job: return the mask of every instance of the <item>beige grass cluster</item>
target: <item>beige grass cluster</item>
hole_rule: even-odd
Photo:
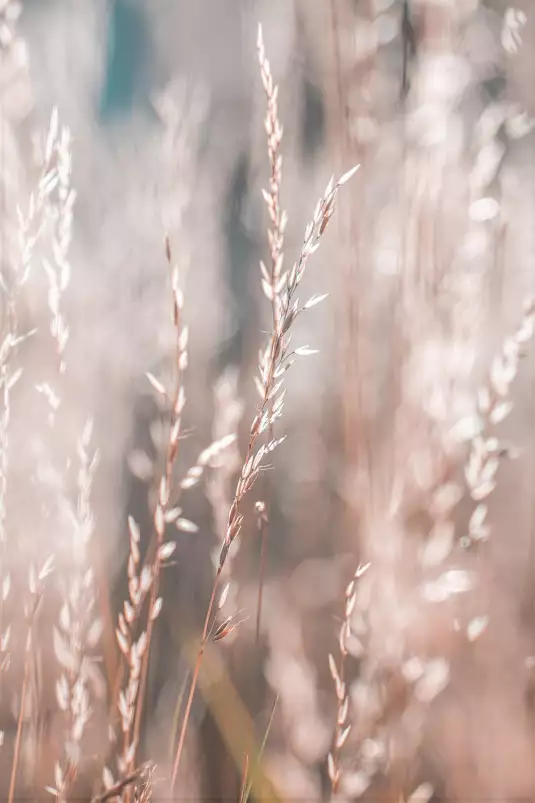
[[[252,410],[238,372],[228,370],[208,393],[214,408],[209,445],[188,424],[198,316],[189,306],[188,283],[199,267],[186,247],[186,212],[198,192],[179,112],[165,94],[155,104],[166,131],[166,158],[178,163],[164,191],[162,217],[174,232],[160,232],[164,246],[154,258],[170,291],[162,341],[173,346],[145,376],[151,396],[150,449],[129,450],[126,462],[134,479],[149,486],[147,513],[125,511],[125,564],[120,602],[98,560],[103,541],[97,499],[107,447],[85,406],[65,424],[77,371],[71,337],[79,325],[68,304],[76,271],[76,140],[54,109],[47,135],[27,173],[35,188],[1,224],[7,247],[0,266],[0,672],[2,790],[8,802],[47,795],[62,801],[147,803],[188,791],[198,732],[217,726],[219,750],[199,772],[203,781],[234,774],[237,801],[289,799],[293,793],[331,800],[439,801],[453,782],[433,753],[436,710],[445,734],[451,726],[448,705],[461,659],[470,662],[492,628],[492,616],[479,605],[486,541],[502,536],[492,522],[503,462],[517,455],[501,433],[514,408],[515,382],[535,329],[535,301],[527,300],[520,325],[485,365],[477,293],[488,291],[485,261],[506,235],[500,202],[492,196],[508,142],[530,134],[529,119],[517,108],[502,107],[479,120],[463,152],[459,108],[468,73],[453,54],[456,30],[464,31],[469,45],[470,4],[403,3],[404,58],[413,57],[412,73],[405,64],[401,101],[407,125],[400,206],[406,205],[396,247],[374,243],[367,229],[382,192],[365,184],[374,173],[381,109],[372,110],[374,63],[396,20],[393,2],[367,4],[346,46],[344,20],[333,0],[329,10],[337,102],[327,113],[341,118],[333,141],[346,171],[328,182],[296,247],[293,228],[302,210],[285,211],[287,178],[279,94],[259,27],[256,46],[266,106],[267,184],[261,195],[269,224],[256,283],[265,303],[255,336],[260,344]],[[356,516],[335,516],[324,494],[317,505],[332,545],[347,537],[352,555],[295,558],[297,565],[282,584],[270,566],[277,544],[276,515],[288,502],[272,480],[274,450],[288,445],[306,410],[287,412],[285,396],[292,397],[287,371],[297,360],[317,353],[316,345],[295,345],[302,324],[315,332],[310,311],[329,295],[304,292],[308,266],[329,229],[345,247],[336,253],[336,237],[322,249],[324,276],[345,259],[344,283],[332,350],[345,367],[340,415],[342,470],[325,458],[331,496],[350,497]],[[195,606],[206,597],[193,645],[186,633],[179,658],[191,665],[179,694],[158,663],[176,635],[172,624],[187,619],[165,582],[175,568],[191,577]],[[519,56],[527,17],[511,7],[500,20],[497,36],[508,60]],[[20,6],[8,0],[0,4],[0,49],[11,71]],[[474,160],[456,199],[465,216],[441,193],[468,157]],[[35,526],[34,540],[24,532],[13,495],[18,481]],[[251,688],[239,687],[250,666],[251,687],[263,694],[261,726],[254,722]],[[46,361],[37,380],[25,369],[32,340]],[[236,200],[238,224],[246,230],[257,209]],[[280,468],[287,495],[307,483],[285,473]],[[209,591],[193,558],[196,548],[206,561]],[[47,311],[35,330],[24,327],[36,308]],[[19,540],[31,549],[43,535],[28,570]],[[34,401],[35,417],[25,419],[21,391]],[[353,204],[370,194],[362,226]],[[348,211],[337,231],[331,222],[340,202]],[[332,623],[323,613],[333,604],[337,646],[331,649]],[[211,544],[200,512],[205,505],[215,538]],[[163,733],[156,752],[149,737],[156,728]],[[392,160],[398,141],[378,155]],[[458,247],[451,244],[448,227],[460,234]],[[303,528],[299,549],[313,535]]]

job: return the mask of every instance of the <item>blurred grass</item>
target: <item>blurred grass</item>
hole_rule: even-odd
[[[238,691],[232,681],[218,649],[208,644],[205,651],[198,687],[213,718],[223,741],[236,767],[238,779],[242,770],[244,758],[247,754],[252,771],[248,786],[250,793],[257,803],[281,803],[281,798],[265,772],[263,752],[268,733],[259,741],[254,723]],[[184,641],[180,638],[183,652],[191,669],[195,666],[199,646],[198,639],[189,638]],[[180,720],[180,712],[184,695],[182,690],[177,702],[173,719],[174,723]],[[176,739],[172,739],[173,752]],[[177,638],[183,635],[177,632]],[[269,727],[273,718],[272,714]]]

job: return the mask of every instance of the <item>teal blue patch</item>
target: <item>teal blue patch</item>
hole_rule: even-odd
[[[146,70],[148,58],[148,33],[145,19],[140,9],[135,6],[131,0],[112,0],[108,41],[107,63],[105,74],[105,81],[100,100],[99,116],[104,122],[112,117],[129,113],[138,102],[143,99],[143,91],[146,80]]]

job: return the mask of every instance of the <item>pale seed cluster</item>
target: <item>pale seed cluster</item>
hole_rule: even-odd
[[[492,427],[502,422],[510,413],[513,405],[510,396],[511,386],[516,376],[523,347],[533,336],[535,317],[535,299],[530,299],[525,305],[524,316],[518,329],[513,335],[505,340],[501,352],[493,361],[487,383],[480,388],[477,405],[478,411],[477,434],[472,438],[465,473],[465,477],[471,498],[477,505],[470,519],[467,536],[463,538],[462,544],[466,546],[486,540],[491,532],[486,520],[488,510],[487,499],[496,486],[496,477],[501,457],[509,451],[490,431]]]
[[[342,775],[342,769],[340,765],[340,753],[351,731],[351,723],[348,724],[349,700],[347,684],[345,678],[345,668],[348,651],[348,642],[352,635],[351,626],[351,619],[357,599],[356,582],[367,570],[370,564],[362,566],[360,564],[345,591],[345,605],[344,618],[340,629],[339,640],[340,659],[338,665],[333,655],[329,654],[329,668],[334,682],[337,701],[337,713],[333,747],[328,755],[327,766],[333,796],[337,792]]]

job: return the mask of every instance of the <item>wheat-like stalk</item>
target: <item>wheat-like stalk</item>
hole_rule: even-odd
[[[221,456],[236,439],[235,433],[222,435],[200,453],[194,465],[188,470],[175,491],[173,487],[173,479],[179,452],[179,444],[182,427],[182,416],[186,400],[183,374],[187,366],[188,329],[182,322],[183,294],[180,286],[178,265],[173,262],[170,241],[166,238],[166,257],[171,274],[173,306],[172,318],[176,334],[174,369],[175,377],[173,390],[169,392],[159,379],[149,372],[147,377],[154,391],[170,410],[169,430],[153,518],[154,537],[145,560],[141,565],[139,548],[140,532],[133,518],[129,517],[130,547],[127,572],[128,576],[129,599],[125,601],[119,617],[116,635],[119,648],[126,662],[126,681],[119,693],[118,704],[123,740],[122,752],[118,759],[118,769],[123,777],[134,771],[139,740],[150,649],[153,626],[162,609],[163,599],[158,595],[160,575],[163,567],[174,551],[176,543],[164,540],[167,525],[173,524],[179,531],[193,532],[197,529],[195,524],[182,516],[181,494],[199,483],[208,467]],[[111,772],[106,766],[103,775],[104,784],[110,789],[114,782]],[[147,601],[147,620],[142,624],[142,614]]]
[[[28,692],[33,643],[40,606],[45,590],[45,582],[53,570],[53,558],[49,557],[37,572],[32,564],[29,571],[29,594],[24,603],[24,611],[26,622],[26,626],[23,675],[20,696],[17,725],[7,803],[14,803],[15,789],[20,753],[23,725]],[[46,790],[56,794],[56,790],[51,788]]]
[[[470,441],[469,452],[465,469],[465,477],[471,498],[476,505],[469,522],[467,535],[461,539],[462,546],[468,546],[486,540],[491,532],[486,522],[488,507],[487,500],[496,486],[496,478],[501,456],[509,452],[492,433],[492,428],[506,418],[512,410],[513,403],[510,397],[511,387],[517,373],[522,350],[533,336],[535,321],[535,299],[529,299],[525,304],[522,320],[515,333],[506,339],[499,354],[493,360],[487,382],[479,390],[477,402],[477,414],[474,421],[475,432]]]
[[[261,77],[267,103],[267,107],[264,124],[267,136],[267,149],[270,168],[269,189],[262,192],[271,223],[268,233],[270,264],[269,270],[261,260],[261,282],[264,293],[271,303],[273,327],[277,329],[281,305],[281,295],[286,279],[282,273],[284,233],[287,225],[287,214],[281,207],[280,195],[282,174],[282,160],[281,147],[283,130],[278,113],[278,86],[274,85],[270,64],[266,56],[261,25],[258,29],[257,45]],[[266,479],[266,497],[264,501],[257,502],[258,526],[261,542],[261,548],[256,625],[256,639],[258,643],[260,635],[262,604],[268,529],[270,518],[270,487]],[[274,429],[272,423],[269,427],[269,440],[274,441]]]
[[[280,310],[280,296],[284,287],[285,279],[282,274],[284,233],[287,225],[287,212],[282,209],[280,196],[282,172],[282,156],[280,151],[283,133],[278,113],[278,86],[274,85],[270,64],[266,56],[261,25],[258,29],[257,45],[262,84],[266,95],[267,107],[264,124],[267,136],[268,157],[270,166],[269,189],[262,192],[271,223],[268,233],[268,238],[270,257],[270,265],[269,269],[261,261],[262,287],[272,306],[274,327],[276,328]]]
[[[335,199],[339,189],[355,173],[356,167],[340,178],[336,184],[331,180],[317,206],[312,220],[307,227],[303,246],[299,258],[285,280],[286,289],[281,306],[281,315],[277,328],[273,331],[268,345],[260,360],[260,379],[257,384],[262,396],[262,402],[251,426],[247,451],[228,516],[226,533],[205,620],[181,730],[173,767],[171,783],[174,788],[184,744],[187,726],[205,648],[212,629],[211,623],[219,581],[231,546],[241,530],[243,519],[240,509],[245,496],[255,483],[263,466],[261,461],[274,450],[284,438],[270,441],[256,449],[258,439],[282,414],[285,390],[275,399],[281,388],[285,372],[293,362],[292,355],[305,356],[314,352],[306,346],[289,351],[289,330],[299,314],[322,300],[322,296],[313,296],[300,308],[295,294],[304,274],[308,259],[317,249],[334,210]],[[269,403],[275,398],[271,408]]]
[[[136,627],[144,603],[147,598],[153,579],[150,565],[140,568],[140,555],[139,551],[140,531],[134,519],[129,517],[128,522],[130,546],[127,568],[128,586],[128,599],[123,601],[123,610],[119,613],[116,634],[117,643],[126,665],[126,678],[122,678],[122,687],[119,691],[117,702],[122,734],[122,751],[117,757],[118,770],[124,778],[127,773],[127,768],[134,762],[137,745],[132,739],[131,735],[141,673],[141,662],[146,650],[147,642],[146,629],[136,636]],[[103,767],[103,781],[106,788],[112,788],[115,782],[109,767]]]
[[[94,573],[89,561],[90,546],[95,526],[91,500],[93,481],[99,458],[99,452],[89,453],[92,433],[92,422],[88,421],[78,441],[77,501],[75,506],[66,505],[65,513],[72,524],[71,553],[68,580],[65,584],[58,625],[54,632],[54,645],[56,657],[61,668],[60,675],[56,683],[56,700],[66,719],[64,739],[64,753],[55,766],[55,780],[58,800],[66,803],[79,770],[82,754],[82,742],[86,726],[92,715],[91,696],[91,678],[96,669],[90,656],[100,638],[102,623],[95,613],[95,594]]]
[[[170,243],[166,238],[166,258],[170,269],[173,301],[172,318],[176,333],[175,376],[174,388],[170,393],[157,378],[148,373],[149,382],[158,394],[169,402],[170,408],[169,434],[163,471],[159,485],[153,520],[155,538],[150,547],[150,553],[139,573],[139,530],[133,519],[129,519],[130,539],[130,552],[128,563],[129,601],[125,601],[116,634],[119,648],[128,663],[128,676],[125,688],[121,690],[118,702],[123,734],[123,753],[118,763],[121,773],[130,773],[135,765],[136,753],[139,741],[149,654],[153,625],[162,608],[162,599],[158,595],[160,574],[164,563],[174,550],[175,544],[171,542],[164,543],[166,524],[177,519],[180,512],[171,502],[173,471],[178,454],[183,411],[186,399],[183,380],[183,374],[187,364],[187,348],[188,330],[182,323],[183,294],[180,287],[178,265],[173,264]],[[134,634],[139,622],[144,603],[148,597],[148,613],[146,623],[136,640]]]
[[[17,207],[18,225],[17,236],[18,248],[12,259],[3,264],[0,276],[0,291],[5,313],[0,351],[0,581],[0,671],[8,666],[11,635],[11,628],[3,613],[11,590],[11,575],[7,568],[8,531],[7,526],[7,502],[10,446],[9,437],[11,414],[11,395],[23,372],[22,367],[15,368],[14,362],[18,349],[36,330],[20,331],[18,317],[18,302],[25,289],[31,270],[37,245],[43,234],[47,207],[57,181],[57,172],[51,154],[46,152],[39,170],[36,190],[30,194],[27,210]],[[21,701],[12,767],[9,795],[14,795],[24,716],[25,703],[28,693],[31,658],[34,641],[28,636],[26,645],[21,695]],[[30,628],[32,633],[41,590],[32,571],[31,576],[32,594],[35,604],[30,606],[32,610]],[[6,3],[2,11],[4,15],[15,8],[15,4]],[[47,565],[41,570],[39,583],[46,577],[48,570]],[[50,138],[53,134],[53,118],[48,132]],[[3,20],[4,31],[10,31],[9,26]]]
[[[14,369],[13,360],[17,349],[27,338],[34,334],[34,330],[22,333],[19,329],[17,310],[19,297],[22,293],[29,277],[36,246],[43,232],[46,208],[57,181],[57,170],[53,162],[51,149],[47,149],[38,177],[36,192],[30,194],[27,212],[18,207],[18,253],[12,264],[4,265],[0,278],[0,290],[5,308],[5,314],[0,351],[0,387],[2,402],[0,418],[0,544],[4,544],[6,536],[5,531],[9,444],[8,435],[10,416],[10,393],[22,375],[22,368]],[[48,136],[49,141],[54,138],[55,124],[55,117],[53,113]]]
[[[329,656],[329,666],[335,687],[337,706],[336,722],[333,747],[328,755],[328,773],[331,784],[331,793],[334,798],[337,793],[342,775],[342,769],[340,761],[340,753],[351,730],[351,722],[348,723],[349,699],[345,673],[348,650],[348,642],[351,636],[351,620],[357,599],[356,590],[356,582],[370,566],[367,564],[358,566],[353,578],[347,587],[345,593],[345,603],[344,616],[339,635],[339,646],[340,656],[338,664],[331,652]]]
[[[318,202],[312,220],[306,228],[304,240],[298,260],[289,272],[281,277],[282,284],[280,313],[274,325],[267,347],[260,355],[258,390],[261,397],[260,407],[251,425],[247,450],[228,516],[225,539],[222,548],[201,637],[201,641],[194,669],[172,770],[171,785],[174,789],[185,741],[187,727],[205,648],[213,630],[212,617],[221,576],[230,549],[242,526],[243,519],[241,505],[246,494],[251,490],[263,467],[262,460],[272,452],[283,439],[271,440],[257,448],[258,440],[282,414],[285,390],[281,391],[285,373],[293,361],[292,356],[304,356],[315,352],[307,347],[297,348],[290,352],[289,332],[299,314],[322,300],[322,296],[312,296],[301,308],[296,293],[305,272],[309,257],[316,251],[335,209],[335,201],[340,187],[348,181],[356,171],[356,167],[343,175],[336,183],[331,179],[322,198]],[[228,625],[217,635],[221,637],[228,634],[235,625]]]
[[[60,374],[66,370],[65,351],[69,336],[69,330],[62,308],[62,297],[69,285],[71,273],[71,267],[69,259],[69,251],[72,238],[73,206],[77,195],[71,185],[72,167],[71,136],[69,129],[65,126],[59,127],[57,110],[55,108],[45,150],[45,161],[55,160],[57,180],[55,190],[50,196],[47,208],[49,213],[51,228],[51,236],[52,262],[44,257],[43,264],[48,280],[48,303],[51,314],[50,332],[56,343]]]
[[[55,765],[55,794],[62,802],[67,800],[78,773],[82,752],[82,738],[91,714],[91,685],[97,671],[90,656],[100,637],[101,622],[94,614],[95,591],[94,574],[89,561],[89,550],[94,524],[91,502],[91,490],[99,453],[89,454],[93,423],[88,422],[78,440],[77,451],[79,466],[76,483],[77,497],[74,505],[63,491],[63,477],[54,491],[58,524],[65,522],[68,535],[64,543],[67,572],[62,578],[62,602],[58,625],[54,631],[54,651],[61,671],[56,684],[56,700],[66,719],[66,729],[62,753]],[[48,282],[48,304],[51,315],[50,331],[53,337],[57,359],[57,370],[54,376],[37,386],[48,406],[48,421],[51,427],[57,427],[56,414],[61,402],[60,378],[66,371],[65,353],[69,332],[62,306],[63,295],[68,288],[70,277],[69,249],[72,237],[73,208],[75,193],[71,186],[72,157],[70,132],[65,125],[60,128],[58,114],[54,108],[44,150],[42,171],[44,187],[30,206],[30,220],[36,208],[41,209],[44,221],[49,223],[52,260],[43,259]],[[57,476],[59,470],[50,465],[37,468]]]
[[[206,482],[206,495],[211,504],[215,521],[215,530],[219,545],[216,545],[212,554],[212,558],[217,569],[220,548],[225,538],[228,511],[232,501],[233,488],[232,483],[237,472],[241,467],[241,460],[236,435],[239,423],[243,414],[243,403],[237,398],[237,373],[228,371],[218,379],[214,392],[214,420],[212,434],[214,442],[235,435],[226,450],[220,453]],[[230,567],[231,559],[227,563],[227,571],[231,573]]]

